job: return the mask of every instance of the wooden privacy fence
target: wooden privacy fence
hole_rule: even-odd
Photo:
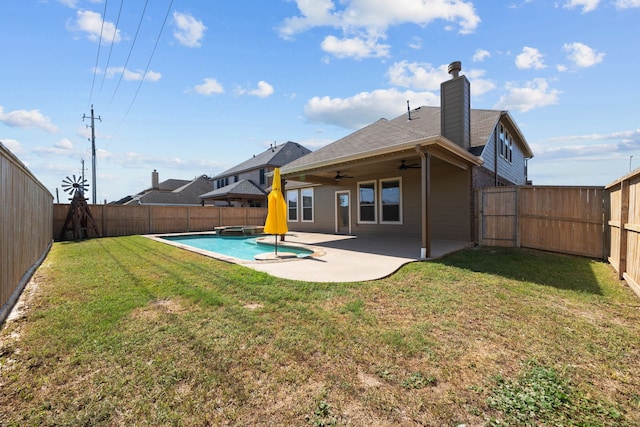
[[[476,196],[478,219],[478,244],[488,246],[506,246],[532,248],[597,258],[606,259],[607,252],[605,222],[605,187],[515,186],[513,187],[495,187],[479,189]]]
[[[7,148],[0,143],[0,324],[5,320],[35,270],[44,259],[52,243],[53,196]]]
[[[146,234],[211,231],[216,227],[223,226],[259,226],[264,225],[268,208],[196,206],[169,206],[143,205],[139,206],[121,205],[89,205],[92,214],[101,236],[106,237]],[[68,240],[72,236],[62,236],[62,228],[70,206],[66,204],[55,204],[53,210],[54,214],[53,222],[54,236],[55,240]],[[91,230],[87,230],[89,237],[94,237]]]
[[[618,273],[619,277],[625,280],[636,293],[640,297],[640,169],[636,169],[634,172],[607,186],[608,198],[610,209],[608,225],[610,229],[610,252],[608,260]]]

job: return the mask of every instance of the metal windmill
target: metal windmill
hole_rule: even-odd
[[[62,182],[63,191],[67,192],[71,197],[71,202],[69,210],[62,229],[60,240],[64,240],[66,232],[71,232],[74,240],[79,240],[88,237],[89,224],[96,237],[100,235],[97,227],[83,193],[88,189],[88,183],[83,177],[72,175],[72,177],[67,176]]]
[[[67,192],[71,197],[75,196],[75,193],[79,191],[83,194],[87,190],[89,186],[86,179],[84,177],[78,176],[77,179],[75,174],[71,177],[67,176],[62,181],[62,187],[63,191]]]

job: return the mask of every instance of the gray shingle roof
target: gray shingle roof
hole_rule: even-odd
[[[283,173],[290,169],[301,168],[343,157],[363,154],[384,148],[392,148],[396,145],[400,146],[408,142],[420,139],[439,136],[441,127],[440,116],[440,107],[421,106],[411,111],[411,121],[405,113],[389,121],[383,118],[336,141],[286,165],[283,169]],[[471,152],[476,155],[488,141],[494,128],[498,121],[502,112],[498,110],[481,110],[471,109]]]
[[[254,170],[265,166],[280,167],[294,160],[311,152],[310,150],[297,143],[290,141],[269,149],[215,176],[214,179],[235,175],[245,171]]]
[[[242,179],[237,182],[235,182],[224,187],[219,188],[199,196],[200,199],[211,199],[233,197],[247,197],[266,196],[267,193],[260,188],[251,181]]]

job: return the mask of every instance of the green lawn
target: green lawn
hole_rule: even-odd
[[[640,300],[617,278],[609,265],[588,259],[524,250],[485,248],[460,252],[436,262],[412,263],[387,279],[372,282],[327,284],[285,280],[135,236],[56,244],[34,277],[24,316],[6,323],[0,331],[0,426],[124,425],[353,426],[557,425],[604,426],[640,425]]]

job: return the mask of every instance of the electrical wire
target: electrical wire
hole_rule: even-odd
[[[173,0],[171,0],[168,8],[163,22],[157,37],[146,67],[143,75],[138,85],[137,89],[131,102],[122,120],[124,122],[130,111],[136,99],[142,85],[149,70],[151,63],[153,57],[157,47],[164,28],[166,24],[168,18],[173,4]]]
[[[115,25],[115,28],[111,42],[109,53],[102,78],[101,84],[100,86],[99,93],[101,92],[106,76],[109,66],[113,48],[117,34],[122,10],[123,6],[124,0],[121,0],[117,18]]]
[[[105,5],[101,19],[101,27],[97,53],[92,82],[90,91],[89,104],[90,106],[92,99],[94,86],[95,84],[95,80],[97,72],[99,59],[100,55],[100,50],[102,42],[103,31],[104,27],[104,21],[106,13],[107,8],[108,0],[105,0]]]
[[[144,6],[137,29],[128,54],[117,84],[112,95],[109,105],[111,104],[119,88],[121,82],[124,75],[134,47],[141,27],[144,17],[148,3],[148,0],[145,0]]]

